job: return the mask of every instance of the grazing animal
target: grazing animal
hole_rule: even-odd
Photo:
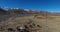
[[[37,27],[42,28],[40,25],[37,25]]]
[[[32,23],[33,26],[35,26],[35,23]]]
[[[15,32],[16,31],[12,28],[8,28],[8,32],[11,31]]]
[[[20,27],[19,29],[20,26],[17,26],[17,30],[20,31]]]
[[[27,29],[28,29],[28,26],[26,25],[23,26]]]
[[[35,18],[39,15],[34,15],[34,19]]]
[[[33,28],[33,26],[31,25],[28,26],[31,28]]]
[[[19,32],[29,32],[29,31],[22,27],[18,26],[17,29]]]

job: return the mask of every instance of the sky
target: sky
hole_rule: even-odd
[[[60,0],[0,0],[0,6],[6,8],[20,8],[25,9],[38,10],[42,10],[52,12],[60,12]]]

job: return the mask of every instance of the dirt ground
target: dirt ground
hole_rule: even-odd
[[[33,16],[30,17],[25,17],[23,18],[29,19],[29,18],[35,21],[35,23],[41,25],[42,27],[43,28],[39,31],[44,32],[60,32],[60,16],[52,16],[56,18],[52,19],[46,19],[48,20],[44,19],[33,19]]]
[[[39,20],[41,19],[37,19],[35,18],[34,20],[33,16],[28,16],[30,17],[24,17],[16,18],[16,20],[14,20],[19,22],[17,23],[22,23],[25,24],[28,20],[29,19],[33,20],[33,22],[37,25],[43,26],[42,27],[42,29],[41,27],[40,32],[47,32],[47,31],[46,27],[47,29],[46,24],[46,19],[43,19]],[[26,22],[26,20],[27,20],[27,21]],[[20,21],[21,21],[22,22],[20,22]],[[36,26],[36,28],[37,28],[37,27]]]
[[[32,21],[37,25],[39,25],[43,27],[41,28],[40,28],[39,32],[60,32],[60,16],[58,16],[53,19],[41,19],[33,18],[33,16],[27,16],[23,17],[18,17],[13,19],[11,18],[4,24],[8,25],[7,28],[11,27],[15,29],[16,29],[16,26],[23,25],[27,23],[28,21],[28,19],[34,20]],[[3,31],[6,32],[8,30]],[[35,28],[37,28],[36,26]]]
[[[60,16],[58,16],[55,18],[50,20],[50,19],[47,20],[48,30],[46,31],[51,32],[60,32]]]

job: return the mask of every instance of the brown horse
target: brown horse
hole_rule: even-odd
[[[34,15],[34,19],[35,18],[39,15],[35,14],[37,15]]]

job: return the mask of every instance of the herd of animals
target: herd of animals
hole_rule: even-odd
[[[12,27],[7,28],[7,32],[35,32],[39,31],[40,32],[40,30],[42,27],[42,26],[35,24],[31,19],[27,19],[30,21],[25,24],[22,25],[24,26],[20,26],[14,27],[17,29],[10,28]],[[1,25],[0,27],[0,31],[3,32],[5,30]]]
[[[7,31],[10,32],[16,32],[17,29],[17,32],[40,32],[40,28],[41,30],[42,26],[36,24],[30,19],[29,18],[29,22],[26,24],[22,26],[18,26],[14,28],[16,28],[16,30],[12,28],[8,28]],[[39,15],[34,15],[33,19],[34,18],[36,18],[39,19],[37,18],[42,19],[46,19],[43,17],[36,17]],[[5,29],[4,28],[0,26],[0,31],[3,32]]]

